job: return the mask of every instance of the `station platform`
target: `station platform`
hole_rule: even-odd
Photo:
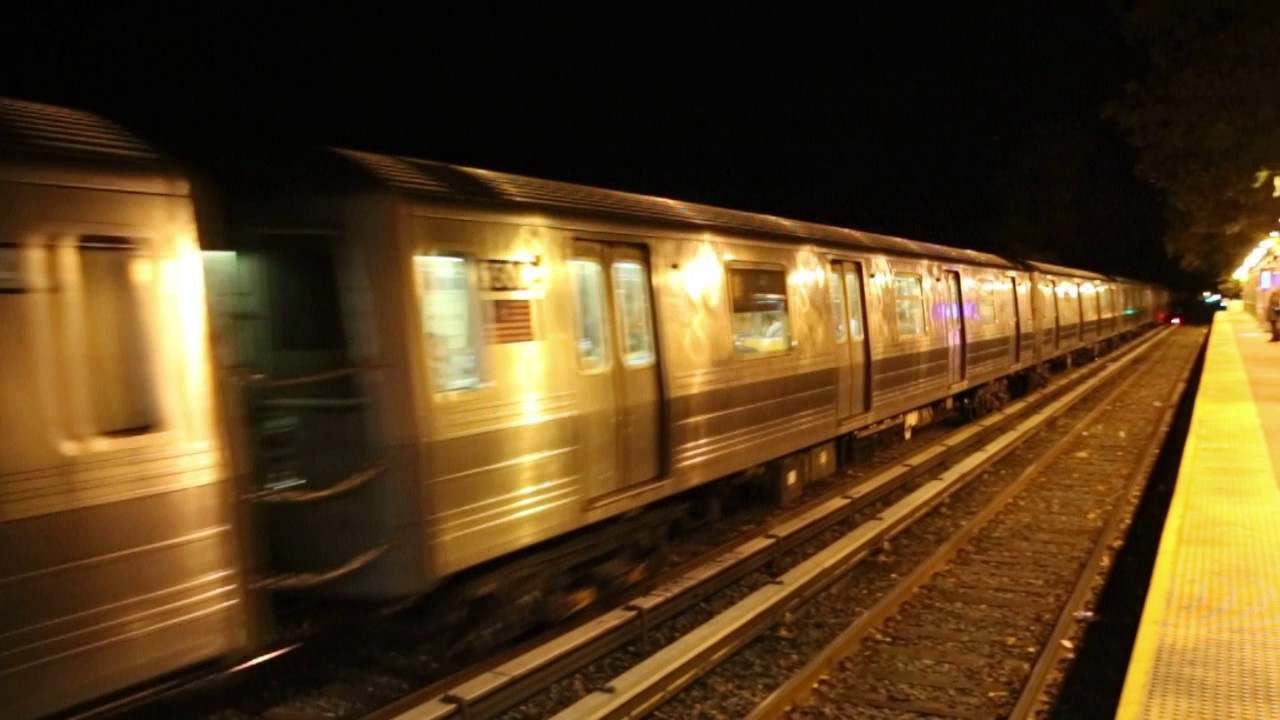
[[[1280,342],[1269,342],[1270,336],[1237,302],[1215,315],[1184,452],[1116,716],[1117,720],[1160,719],[1280,718],[1280,475]]]

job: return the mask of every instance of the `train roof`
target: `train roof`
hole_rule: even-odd
[[[134,173],[140,171],[151,174],[175,175],[176,167],[156,149],[117,124],[92,113],[40,103],[0,97],[0,164],[7,165],[74,167],[88,167]]]
[[[1148,281],[1122,276],[1111,276],[1110,279],[1114,281],[1134,285],[1156,285]]]
[[[1106,275],[1095,272],[1035,261],[1026,261],[1026,265],[1032,269],[1043,273],[1077,277],[1093,280],[1109,281],[1114,279]]]
[[[332,147],[333,152],[350,161],[377,183],[396,192],[418,197],[466,202],[500,203],[626,218],[646,222],[752,232],[801,240],[999,267],[1018,268],[1014,263],[992,254],[773,216],[732,210],[668,199],[411,158]]]

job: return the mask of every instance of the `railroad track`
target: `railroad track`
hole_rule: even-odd
[[[619,652],[632,656],[621,663],[639,667],[653,650],[669,650],[668,638],[691,629],[697,633],[718,609],[750,595],[753,604],[765,595],[776,596],[769,611],[742,625],[742,643],[775,623],[779,611],[825,586],[843,570],[946,497],[938,487],[952,482],[951,489],[1013,448],[1010,433],[1025,435],[1087,389],[1073,388],[1075,376],[1095,374],[1095,364],[1056,379],[1049,387],[1009,405],[1004,410],[940,436],[921,447],[915,443],[892,449],[889,465],[857,471],[852,479],[833,483],[797,508],[775,514],[765,526],[701,554],[660,577],[661,581],[617,609],[601,612],[569,629],[552,631],[476,667],[440,681],[424,670],[423,649],[402,638],[397,649],[380,656],[377,643],[366,643],[340,662],[292,663],[272,676],[288,676],[290,667],[308,678],[294,689],[289,680],[268,680],[263,697],[221,708],[216,701],[197,703],[199,713],[184,708],[183,715],[222,720],[308,720],[363,717],[372,720],[423,720],[454,717],[536,717],[549,714],[532,698],[561,686],[558,702],[562,707],[597,695],[574,674]],[[1159,337],[1155,332],[1111,358],[1107,373]],[[822,550],[832,538],[853,532],[863,544],[845,542],[842,550]],[[125,717],[173,717],[173,708],[144,708]],[[794,597],[789,591],[802,576],[807,590]],[[704,658],[705,662],[724,658],[724,648]],[[937,480],[930,474],[950,463],[951,467]],[[1110,375],[1098,373],[1088,381],[1092,386]],[[993,444],[971,450],[994,437]]]

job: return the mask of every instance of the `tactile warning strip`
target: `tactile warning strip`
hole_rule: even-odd
[[[1280,718],[1280,491],[1269,456],[1266,438],[1237,341],[1233,313],[1219,313],[1215,318],[1185,450],[1116,719],[1185,720],[1236,718]]]

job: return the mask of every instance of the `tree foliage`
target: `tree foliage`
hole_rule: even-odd
[[[1271,230],[1276,229],[1280,211],[1276,180],[1280,170],[1280,3],[1275,0],[1135,0],[1125,19],[1131,36],[1146,46],[1149,64],[1146,79],[1129,87],[1126,98],[1107,111],[1138,151],[1137,173],[1163,191],[1168,208],[1166,247],[1186,269],[1226,274]]]
[[[1049,262],[1137,278],[1170,281],[1169,272],[1175,264],[1166,257],[1150,257],[1160,251],[1161,203],[1152,186],[1130,176],[1133,155],[1110,127],[1100,121],[1068,118],[1048,120],[1023,127],[1007,135],[998,165],[989,236],[996,239],[995,251],[1016,257]]]

